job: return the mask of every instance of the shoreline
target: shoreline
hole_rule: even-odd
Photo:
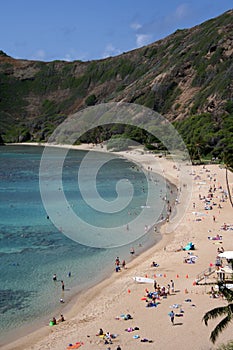
[[[7,342],[0,343],[0,349],[11,348],[11,344],[14,344],[20,339],[20,341],[25,339],[27,344],[27,337],[39,340],[44,336],[49,334],[50,329],[48,329],[47,320],[46,316],[44,316],[40,319],[36,320],[35,325],[30,325],[32,326],[25,325],[8,332],[6,335]],[[69,319],[75,316],[75,312],[77,308],[77,304],[85,304],[86,294],[88,295],[93,294],[93,297],[96,292],[102,289],[115,279],[115,272],[111,272],[110,277],[105,273],[106,277],[101,277],[99,282],[95,283],[88,288],[87,292],[80,291],[75,293],[70,299],[63,309],[62,311],[66,316]],[[84,144],[76,146],[71,145],[31,143],[11,143],[4,146],[23,146],[48,147],[65,148],[75,150],[91,151],[115,154],[118,157],[136,163],[139,168],[144,168],[145,173],[147,170],[146,165],[143,165],[139,162],[125,155],[126,152],[110,152],[100,146],[94,147]],[[153,245],[144,246],[140,247],[140,253],[138,254],[139,249],[137,249],[137,254],[133,257],[129,257],[127,264],[128,269],[137,265],[137,260],[156,246],[163,242],[163,236],[161,232],[161,227],[167,224],[165,218],[154,223],[143,236],[147,235],[151,237],[156,226],[156,232],[158,235],[158,241],[154,242]],[[169,186],[176,188],[175,184],[167,179]],[[175,206],[175,201],[173,201],[172,206]],[[158,174],[158,173],[154,171],[150,173]],[[158,175],[163,176],[161,171]],[[141,152],[140,149],[135,152]],[[13,345],[13,349],[17,348]]]
[[[192,203],[190,202],[184,217],[178,224],[179,230],[167,231],[167,227],[172,224],[166,223],[161,228],[162,239],[155,245],[151,247],[127,264],[128,269],[117,275],[113,273],[110,277],[79,296],[72,308],[66,316],[67,321],[51,329],[47,326],[12,343],[3,347],[7,350],[14,349],[65,349],[69,342],[84,341],[84,349],[103,349],[103,343],[93,335],[102,327],[107,331],[116,331],[120,337],[114,343],[114,348],[119,344],[126,350],[136,346],[140,349],[146,347],[141,343],[136,342],[122,329],[130,324],[128,323],[122,324],[122,321],[115,321],[116,314],[123,311],[123,305],[128,312],[133,314],[134,325],[138,324],[144,332],[144,336],[157,338],[155,331],[161,336],[160,347],[164,349],[178,348],[185,349],[191,337],[195,343],[194,349],[207,348],[212,348],[208,338],[213,326],[209,328],[200,323],[195,324],[195,320],[199,322],[205,311],[218,304],[206,294],[206,287],[198,286],[193,286],[194,277],[207,266],[212,259],[217,247],[206,240],[207,234],[212,234],[218,231],[214,226],[218,225],[219,231],[220,217],[222,221],[230,221],[229,199],[217,216],[217,223],[213,223],[211,213],[200,222],[194,220]],[[151,310],[147,310],[142,305],[139,297],[143,295],[143,291],[148,285],[134,284],[132,277],[138,275],[152,277],[155,271],[163,275],[158,278],[159,282],[166,276],[166,283],[172,277],[180,290],[168,298],[172,301],[163,300],[155,312],[164,311],[160,316],[160,322],[155,324],[154,316],[147,315]],[[166,320],[169,309],[169,303],[185,299],[184,290],[188,290],[188,297],[192,297],[198,305],[200,314],[196,312],[188,310],[183,322],[179,322],[183,327],[175,327],[178,333],[178,338],[174,338],[175,334]],[[192,266],[183,263],[184,251],[176,251],[179,246],[192,239],[197,246],[198,263]],[[196,203],[196,210],[202,210],[201,204],[197,202],[200,191],[207,191],[207,185],[195,182],[192,198]],[[142,160],[145,167],[150,161],[153,167],[153,157],[146,155],[136,156],[140,165]],[[176,173],[167,159],[163,159],[167,167],[164,176],[170,170],[170,179],[176,180]],[[211,173],[218,173],[219,183],[223,181],[222,169],[215,165],[210,165]],[[224,247],[228,250],[232,249],[232,235],[230,231],[228,236],[224,237]],[[152,271],[149,265],[152,259],[159,262],[160,267]],[[220,338],[220,343],[225,339],[232,339],[229,329]],[[194,173],[204,177],[202,167],[196,166]],[[132,156],[135,154],[126,154],[126,158],[133,161]],[[147,344],[147,348],[154,349],[153,344]],[[190,334],[190,327],[192,323],[192,329]],[[232,172],[230,177],[233,182]],[[123,152],[117,152],[118,156]],[[178,205],[183,207],[182,202]],[[207,222],[209,229],[207,233]]]
[[[63,311],[67,322],[76,316],[78,309],[80,313],[86,305],[87,299],[98,298],[96,297],[101,296],[103,290],[109,286],[109,284],[114,283],[117,277],[115,272],[112,272],[111,275],[84,291],[79,292],[73,296],[66,307]],[[41,321],[37,321],[39,328],[35,331],[34,326],[26,331],[26,326],[18,331],[19,337],[6,343],[0,344],[0,349],[11,350],[9,349],[16,350],[31,349],[31,344],[41,341],[44,337],[49,336],[52,332],[48,325],[40,325]],[[151,256],[155,251],[159,251],[164,248],[169,241],[170,241],[170,237],[161,235],[161,239],[151,247],[133,258],[132,260],[127,263],[127,272],[135,268],[143,261]],[[120,272],[125,274],[125,272]],[[133,284],[133,281],[130,283]],[[22,334],[19,333],[22,331]]]

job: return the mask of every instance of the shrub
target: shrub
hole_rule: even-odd
[[[94,94],[90,95],[86,98],[85,103],[87,106],[92,106],[96,104],[97,100],[96,96],[97,95]]]

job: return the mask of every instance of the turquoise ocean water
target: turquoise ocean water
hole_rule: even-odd
[[[1,278],[0,295],[0,343],[6,333],[26,324],[30,324],[32,320],[39,319],[49,320],[55,311],[61,308],[60,298],[65,299],[65,306],[76,293],[95,284],[114,271],[114,264],[116,256],[129,261],[131,257],[129,253],[130,247],[134,246],[137,253],[159,241],[159,233],[145,234],[145,226],[149,226],[159,220],[166,209],[166,203],[163,198],[168,197],[169,191],[161,186],[163,180],[158,176],[150,174],[150,185],[152,189],[153,205],[147,208],[148,182],[144,173],[138,166],[122,158],[114,157],[110,161],[104,160],[105,154],[93,152],[88,172],[92,172],[97,158],[102,160],[104,164],[99,171],[96,180],[97,189],[101,197],[110,202],[117,198],[116,185],[119,180],[130,181],[134,189],[133,197],[128,206],[123,210],[110,214],[92,210],[80,193],[77,177],[80,165],[87,152],[70,150],[64,163],[62,177],[64,193],[72,210],[93,226],[99,227],[103,226],[108,228],[111,235],[111,227],[121,226],[131,242],[127,245],[111,248],[95,248],[95,242],[89,247],[67,238],[53,223],[45,209],[42,202],[39,185],[39,168],[43,147],[23,146],[12,146],[0,147],[0,274]],[[143,210],[147,210],[146,221],[141,223],[138,227],[142,237],[138,239],[138,233],[130,231],[130,221]],[[64,280],[66,291],[62,292],[60,280]],[[58,189],[49,187],[48,191],[52,193]],[[52,278],[56,272],[58,281],[54,282]],[[80,231],[80,235],[89,233]],[[64,211],[64,221],[67,213]],[[59,157],[59,148],[56,156]]]

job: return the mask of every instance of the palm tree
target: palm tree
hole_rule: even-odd
[[[219,335],[230,323],[233,319],[233,291],[229,289],[221,282],[218,283],[219,289],[219,290],[226,299],[228,303],[228,305],[220,307],[217,307],[205,313],[203,320],[206,326],[208,325],[208,321],[211,319],[216,319],[217,317],[225,315],[225,316],[217,325],[211,333],[210,338],[210,340],[214,343]]]
[[[231,192],[229,184],[228,175],[228,166],[227,164],[225,165],[226,171],[226,180],[228,195],[232,208],[233,206],[233,204]]]
[[[229,341],[227,344],[223,344],[218,347],[217,350],[233,350],[233,341]]]
[[[232,206],[233,208],[233,204],[231,192],[228,179],[228,170],[232,170],[233,166],[233,158],[232,149],[227,149],[224,153],[224,160],[226,172],[225,174],[226,176],[226,182],[228,194],[229,199]]]

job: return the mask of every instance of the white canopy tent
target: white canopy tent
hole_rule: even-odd
[[[233,289],[233,284],[225,284],[225,287],[229,289]],[[216,284],[215,287],[218,291],[219,287],[218,284],[217,286]]]
[[[224,266],[226,267],[223,267],[218,270],[217,269],[217,273],[222,273],[222,272],[230,274],[233,274],[233,270],[228,266]]]
[[[233,259],[233,251],[227,251],[223,252],[217,255],[221,258],[227,258],[225,259],[229,260]]]

